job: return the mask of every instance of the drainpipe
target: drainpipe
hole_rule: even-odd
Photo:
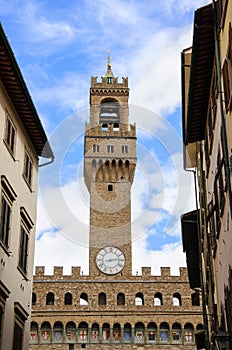
[[[217,36],[217,29],[216,25],[217,21],[216,12],[216,2],[217,1],[213,0],[213,4],[214,26],[214,31],[215,49],[216,67],[217,79],[218,93],[219,91],[220,107],[221,121],[222,127],[221,131],[222,145],[225,165],[225,169],[227,188],[229,199],[230,210],[231,218],[232,220],[232,193],[231,189],[230,172],[229,155],[228,150],[228,145],[227,134],[226,129],[225,114],[223,106],[223,94],[221,80],[221,64],[220,51],[219,40]]]

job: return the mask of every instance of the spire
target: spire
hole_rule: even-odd
[[[114,78],[114,75],[111,69],[110,56],[110,50],[108,50],[108,54],[107,65],[107,70],[105,76],[106,79],[107,77],[107,82],[110,83],[112,82],[112,78]]]

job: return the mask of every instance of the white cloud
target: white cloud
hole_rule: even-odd
[[[183,249],[181,244],[171,244],[163,246],[160,250],[148,250],[146,240],[142,239],[133,243],[133,273],[136,274],[136,272],[141,273],[141,267],[151,267],[151,273],[154,275],[160,275],[160,267],[171,267],[171,275],[179,275],[179,267],[186,267],[186,257],[184,253],[183,254]]]
[[[136,54],[132,59],[130,65],[131,87],[132,85],[131,104],[135,103],[149,109],[158,114],[171,113],[180,105],[180,84],[181,68],[180,53],[183,49],[191,44],[191,29],[189,25],[184,27],[176,28],[165,28],[153,34],[143,47],[140,47]]]
[[[41,7],[41,4],[36,3],[31,1],[23,1],[23,3],[17,8],[17,12],[20,20],[22,29],[24,29],[24,34],[26,37],[27,43],[37,43],[44,42],[44,46],[40,48],[46,51],[49,45],[49,49],[56,48],[61,45],[65,44],[66,46],[75,36],[75,29],[69,22],[64,20],[60,21],[57,20],[49,21],[46,14]]]
[[[88,248],[78,244],[69,239],[58,232],[47,231],[40,239],[36,241],[35,251],[35,255],[34,266],[45,266],[45,272],[48,274],[53,274],[53,266],[63,266],[65,274],[71,274],[71,266],[80,266],[84,274],[88,274]]]
[[[88,97],[86,93],[88,89],[89,85],[89,81],[87,81],[78,73],[69,71],[65,73],[61,78],[49,76],[50,82],[44,87],[40,87],[35,84],[32,88],[34,97],[38,103],[43,104],[56,104],[57,108],[68,111],[73,113],[80,110],[84,108],[88,109]]]

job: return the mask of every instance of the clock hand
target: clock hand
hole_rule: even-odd
[[[107,262],[117,261],[119,259],[115,258],[113,259],[105,259],[106,263]]]

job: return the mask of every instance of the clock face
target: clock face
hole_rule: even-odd
[[[124,267],[125,265],[125,257],[122,251],[118,248],[112,246],[108,246],[106,247],[105,247],[99,251],[96,257],[96,262],[97,266],[101,272],[111,275],[119,273]]]

